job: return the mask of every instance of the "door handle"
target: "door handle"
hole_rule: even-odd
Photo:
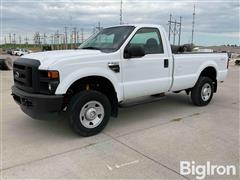
[[[168,68],[169,64],[169,60],[168,59],[164,59],[164,68]]]

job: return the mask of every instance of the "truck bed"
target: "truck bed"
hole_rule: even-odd
[[[180,90],[193,87],[198,79],[199,75],[203,70],[206,65],[210,66],[216,69],[217,75],[217,81],[223,81],[227,74],[227,71],[228,57],[226,53],[204,53],[186,52],[188,53],[179,54],[175,54],[173,55],[174,59],[173,70],[173,82],[171,90],[174,91]]]

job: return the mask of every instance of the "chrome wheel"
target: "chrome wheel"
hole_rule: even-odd
[[[203,101],[208,101],[210,99],[212,91],[211,86],[209,83],[205,83],[202,88],[201,93],[201,97]]]
[[[96,101],[88,101],[82,108],[80,114],[80,121],[83,126],[87,128],[94,128],[98,126],[102,121],[104,117],[104,110],[103,106],[100,102]]]

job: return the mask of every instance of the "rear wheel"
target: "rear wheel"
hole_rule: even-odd
[[[206,77],[200,77],[198,81],[191,91],[191,97],[193,104],[194,104],[198,106],[204,106],[208,104],[211,100],[213,96],[214,89],[213,86],[213,82],[210,78]]]
[[[107,124],[110,117],[111,110],[111,106],[109,101],[107,97],[103,94],[97,91],[91,91],[93,90],[89,91],[84,91],[80,92],[73,97],[69,105],[68,110],[70,125],[73,130],[73,131],[82,136],[89,136],[94,135],[98,133],[104,129]]]

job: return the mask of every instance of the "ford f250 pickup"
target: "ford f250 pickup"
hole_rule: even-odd
[[[156,25],[120,25],[106,28],[91,37],[80,45],[79,49],[73,50],[61,50],[28,54],[15,61],[13,66],[14,82],[12,89],[12,95],[14,99],[20,106],[23,112],[34,118],[44,114],[65,111],[68,115],[70,125],[74,132],[82,136],[89,136],[94,135],[103,130],[111,116],[117,117],[119,105],[130,99],[162,93],[169,92],[178,92],[183,90],[190,94],[193,104],[199,106],[204,106],[208,104],[217,90],[217,84],[225,79],[228,71],[228,57],[226,53],[191,53],[173,54],[165,31],[162,26]]]

